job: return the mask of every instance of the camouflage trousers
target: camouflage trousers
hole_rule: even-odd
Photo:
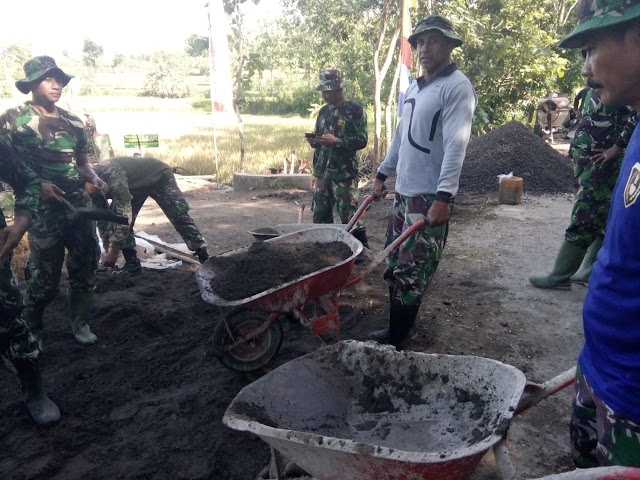
[[[348,223],[357,210],[359,201],[359,193],[356,180],[350,179],[338,181],[316,177],[316,185],[313,197],[313,223],[333,223],[333,211],[334,207],[342,224]],[[364,228],[364,223],[360,220],[357,225],[360,228]]]
[[[408,306],[419,305],[436,271],[444,250],[448,233],[448,223],[437,227],[425,226],[407,239],[386,259],[386,268],[383,276],[389,285],[391,294],[391,302]],[[390,244],[413,224],[408,214],[421,214],[425,216],[435,199],[435,195],[424,195],[417,197],[408,197],[395,193],[393,210],[388,222],[386,244]]]
[[[37,343],[31,333],[29,328],[22,318],[23,300],[22,295],[15,283],[10,264],[10,257],[0,267],[0,357],[6,360],[13,358],[28,359],[36,359],[40,355]],[[4,216],[0,214],[0,230],[6,226]]]
[[[572,405],[573,409],[570,426],[570,435],[572,447],[571,455],[576,465],[582,468],[589,468],[601,466],[619,466],[640,467],[640,425],[618,415],[602,401],[589,385],[578,364]]]
[[[572,211],[570,225],[565,232],[565,240],[570,243],[583,248],[588,248],[596,238],[603,237],[609,210],[613,190],[619,173],[622,157],[622,156],[609,162],[595,163],[588,158],[577,159],[574,168],[574,178],[578,185],[578,190],[576,194]]]
[[[58,292],[63,263],[65,263],[69,278],[69,286],[71,290],[87,292],[95,289],[95,278],[94,273],[97,268],[97,255],[99,248],[96,232],[96,225],[94,221],[75,217],[64,205],[55,201],[43,201],[29,228],[29,255],[25,275],[28,288],[25,303],[27,311],[44,307],[54,299]],[[84,190],[78,190],[66,196],[75,207],[91,206],[90,198]]]
[[[135,220],[147,198],[151,197],[157,203],[190,250],[195,250],[201,247],[206,247],[207,243],[189,213],[190,206],[179,188],[174,176],[170,176],[164,178],[151,188],[143,191],[137,190],[131,191],[132,197],[131,203],[132,215],[129,233],[125,242],[125,248],[135,248],[135,237],[133,236]]]

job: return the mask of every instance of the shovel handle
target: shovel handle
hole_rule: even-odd
[[[67,200],[63,197],[59,196],[56,198],[67,207],[74,213],[77,213],[77,209]]]

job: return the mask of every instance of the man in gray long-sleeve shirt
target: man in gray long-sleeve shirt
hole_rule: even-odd
[[[370,334],[370,339],[394,345],[398,349],[406,348],[415,323],[422,298],[436,270],[445,245],[453,201],[458,189],[459,178],[471,131],[472,119],[478,99],[470,82],[451,60],[451,51],[462,43],[449,20],[434,14],[419,22],[408,40],[418,55],[424,74],[407,89],[403,114],[388,154],[379,167],[373,188],[374,195],[380,197],[387,176],[395,172],[397,176],[395,187],[396,192],[387,232],[387,246],[412,224],[409,214],[423,214],[430,224],[418,231],[388,258],[384,277],[389,285],[390,299],[390,318],[388,327]]]

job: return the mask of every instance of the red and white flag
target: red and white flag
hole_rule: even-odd
[[[212,112],[216,112],[230,114],[234,114],[231,74],[231,68],[230,55],[227,38],[228,33],[230,29],[226,13],[224,12],[223,0],[209,0],[209,43],[210,65],[210,92]]]
[[[411,46],[408,41],[408,38],[411,34],[411,23],[410,8],[417,8],[417,0],[401,0],[402,9],[401,14],[402,22],[400,52],[400,76],[399,81],[398,110],[398,116],[401,116],[404,106],[405,94],[410,85],[413,80],[411,73],[413,65],[413,56]]]

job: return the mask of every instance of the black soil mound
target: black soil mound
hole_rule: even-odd
[[[572,192],[572,167],[570,159],[560,154],[520,122],[512,121],[470,142],[461,174],[459,189],[460,193],[482,194],[498,192],[498,175],[512,173],[516,176],[523,178],[525,192],[533,194],[550,194]]]
[[[246,298],[292,281],[298,278],[337,264],[349,257],[353,253],[346,243],[335,241],[324,243],[317,242],[289,243],[269,242],[252,244],[249,248],[241,253],[227,256],[217,256],[210,259],[213,268],[217,275],[211,280],[211,287],[218,296],[227,300],[237,300]]]

